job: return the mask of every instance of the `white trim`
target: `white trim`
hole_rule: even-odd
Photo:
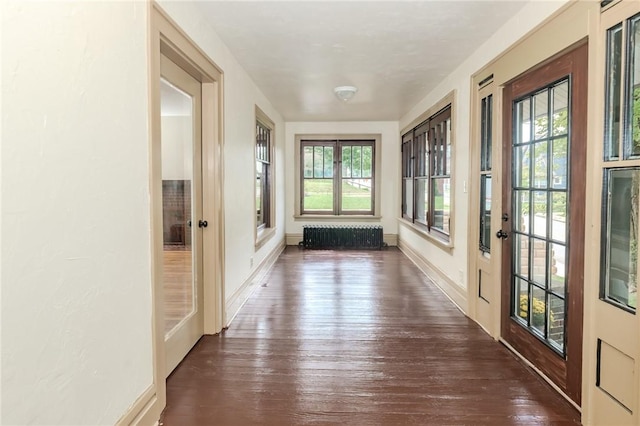
[[[398,247],[426,276],[430,278],[435,285],[452,301],[463,314],[467,315],[466,311],[463,307],[467,307],[467,296],[465,290],[456,284],[439,269],[423,256],[415,251],[407,244],[401,240],[398,240]]]
[[[157,419],[159,418],[161,409],[160,407],[155,385],[151,384],[138,398],[134,403],[123,415],[116,423],[116,426],[120,426],[139,425],[143,426],[148,425],[154,425],[158,423]]]
[[[497,340],[501,343],[510,351],[520,359],[526,365],[533,370],[563,397],[567,401],[577,410],[582,414],[582,408],[578,405],[569,397],[550,379],[540,370],[521,354],[500,336]]]
[[[272,267],[286,246],[284,238],[280,243],[274,248],[270,254],[266,256],[258,266],[245,281],[230,297],[226,302],[226,312],[227,316],[225,322],[225,327],[228,327],[243,306],[256,289],[261,280],[263,279]]]

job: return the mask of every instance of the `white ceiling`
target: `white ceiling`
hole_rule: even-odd
[[[205,1],[197,4],[236,58],[286,121],[326,121],[397,120],[426,95],[524,5],[526,1],[459,0],[431,1]],[[355,85],[359,90],[355,97],[347,103],[338,100],[333,93],[333,88],[340,85]]]

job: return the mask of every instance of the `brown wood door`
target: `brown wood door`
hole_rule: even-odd
[[[503,188],[503,230],[508,238],[503,239],[502,278],[502,335],[505,340],[538,368],[579,405],[581,400],[585,186],[587,91],[587,43],[551,59],[508,84],[504,89]]]

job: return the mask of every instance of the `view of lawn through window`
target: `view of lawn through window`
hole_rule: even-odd
[[[302,171],[302,213],[312,212],[322,214],[347,214],[351,213],[366,214],[373,214],[374,141],[305,141],[301,141]]]

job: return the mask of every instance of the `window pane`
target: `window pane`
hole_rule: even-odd
[[[313,177],[318,178],[322,178],[324,169],[324,150],[322,146],[317,146],[313,148],[314,152],[313,161],[314,168]]]
[[[362,147],[362,154],[363,160],[362,164],[363,172],[362,176],[370,179],[373,175],[373,147],[369,146],[364,146],[366,147]]]
[[[537,238],[531,238],[531,243],[533,246],[530,251],[531,265],[531,280],[542,287],[546,287],[547,257],[547,245],[545,241]]]
[[[629,85],[626,102],[627,106],[628,133],[627,140],[630,145],[627,149],[632,157],[640,156],[640,14],[629,21],[629,43],[628,50],[629,54],[628,65],[628,71]]]
[[[492,164],[492,110],[493,104],[492,99],[492,95],[490,95],[483,99],[482,98],[481,113],[481,171],[487,171],[491,170]]]
[[[403,180],[404,186],[404,190],[403,195],[404,199],[403,212],[404,215],[411,219],[413,218],[413,179],[409,178]]]
[[[428,179],[415,179],[416,188],[415,211],[416,217],[416,221],[426,224],[427,223],[428,201],[429,200],[428,193]]]
[[[353,146],[352,149],[352,177],[362,177],[362,162],[361,151],[362,151],[360,146]]]
[[[566,232],[567,210],[567,194],[564,192],[552,192],[551,197],[552,202],[551,209],[551,217],[552,221],[551,228],[551,239],[562,242],[566,242]]]
[[[351,177],[353,168],[351,164],[351,146],[342,146],[342,159],[341,157],[342,164],[342,177]]]
[[[492,192],[491,183],[491,176],[487,175],[483,175],[481,178],[480,223],[480,248],[484,251],[489,252],[491,245],[491,190]]]
[[[256,161],[256,185],[255,190],[256,202],[257,226],[264,224],[264,220],[262,212],[262,164],[260,161]]]
[[[412,166],[411,155],[412,157],[411,148],[411,142],[407,142],[403,143],[402,154],[403,160],[402,169],[403,167],[402,173],[403,177],[412,177]],[[344,157],[343,159],[343,172],[344,170]]]
[[[309,146],[305,146],[303,149],[304,173],[304,178],[309,178],[313,177],[313,147]]]
[[[619,158],[619,140],[621,99],[620,98],[622,79],[621,73],[622,69],[622,25],[620,24],[612,28],[607,31],[607,44],[606,85],[605,124],[605,151],[604,156],[606,160]]]
[[[637,305],[637,274],[638,198],[640,191],[640,168],[632,169],[612,169],[608,170],[604,197],[607,201],[605,222],[603,226],[602,246],[603,250],[603,278],[604,294],[606,298],[635,309]]]
[[[324,177],[327,178],[332,178],[333,176],[333,166],[334,168],[333,160],[334,162],[333,155],[333,147],[326,147],[325,145],[324,150]]]
[[[342,185],[342,211],[368,211],[372,210],[372,201],[371,192],[372,179],[344,179]]]
[[[304,179],[304,195],[303,204],[304,210],[327,211],[333,211],[333,179]]]
[[[445,159],[445,166],[444,174],[450,175],[451,171],[451,133],[450,128],[451,120],[448,118],[444,124],[445,130],[445,137],[443,142],[445,145],[445,153],[444,151]]]
[[[566,271],[566,247],[561,244],[556,244],[550,243],[549,260],[549,276],[551,277],[550,290],[562,297],[564,297],[565,293]]]
[[[434,195],[433,200],[434,204],[433,209],[433,221],[432,226],[441,230],[447,234],[449,233],[450,213],[450,178],[441,178],[439,179],[434,179],[433,186]]]
[[[549,101],[548,90],[543,91],[543,92],[536,94],[533,101],[534,103],[534,136],[536,140],[543,139],[548,137],[548,113]]]
[[[547,233],[547,192],[543,191],[534,191],[533,194],[533,208],[534,212],[533,223],[533,234],[542,237],[546,237]]]

